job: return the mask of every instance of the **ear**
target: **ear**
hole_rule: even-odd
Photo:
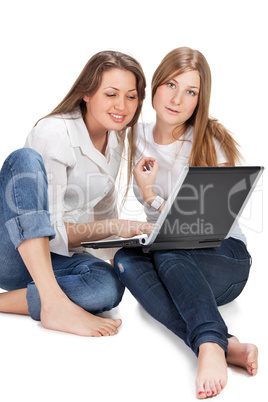
[[[90,97],[85,95],[83,98],[83,99],[86,103],[89,102]]]

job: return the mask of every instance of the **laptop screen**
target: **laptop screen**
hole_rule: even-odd
[[[252,187],[260,171],[260,167],[190,167],[188,173],[164,222],[156,238],[156,242],[163,242],[176,241],[176,237],[183,240],[199,237],[199,241],[214,240],[214,239],[221,240],[226,237],[240,210],[243,206]]]

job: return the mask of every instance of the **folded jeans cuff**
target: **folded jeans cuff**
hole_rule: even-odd
[[[204,336],[197,341],[193,350],[196,355],[197,356],[198,356],[199,350],[199,346],[204,343],[216,343],[221,347],[222,347],[225,352],[225,356],[227,357],[227,353],[228,341],[227,339],[222,339],[219,337],[215,335],[206,335],[208,336]]]
[[[9,233],[10,238],[16,249],[23,241],[28,239],[44,237],[49,237],[49,240],[53,239],[56,234],[50,222],[50,217],[48,212],[44,210],[45,211],[32,212],[15,217],[6,222],[5,225]]]

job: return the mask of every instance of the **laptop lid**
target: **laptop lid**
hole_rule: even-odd
[[[219,246],[224,238],[228,236],[244,208],[263,170],[263,167],[185,167],[181,172],[175,185],[160,215],[150,236],[140,236],[132,239],[112,240],[81,243],[86,247],[99,248],[114,247],[142,247],[144,251],[181,248],[199,248]]]
[[[161,226],[153,244],[149,249],[182,248],[198,248],[219,246],[224,238],[228,237],[242,212],[263,171],[263,167],[190,167],[189,171],[172,204]]]

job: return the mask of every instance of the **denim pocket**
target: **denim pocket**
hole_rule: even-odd
[[[216,301],[218,306],[226,304],[232,301],[238,297],[244,288],[247,282],[248,281],[244,281],[234,284],[232,284],[223,294],[216,298]]]

